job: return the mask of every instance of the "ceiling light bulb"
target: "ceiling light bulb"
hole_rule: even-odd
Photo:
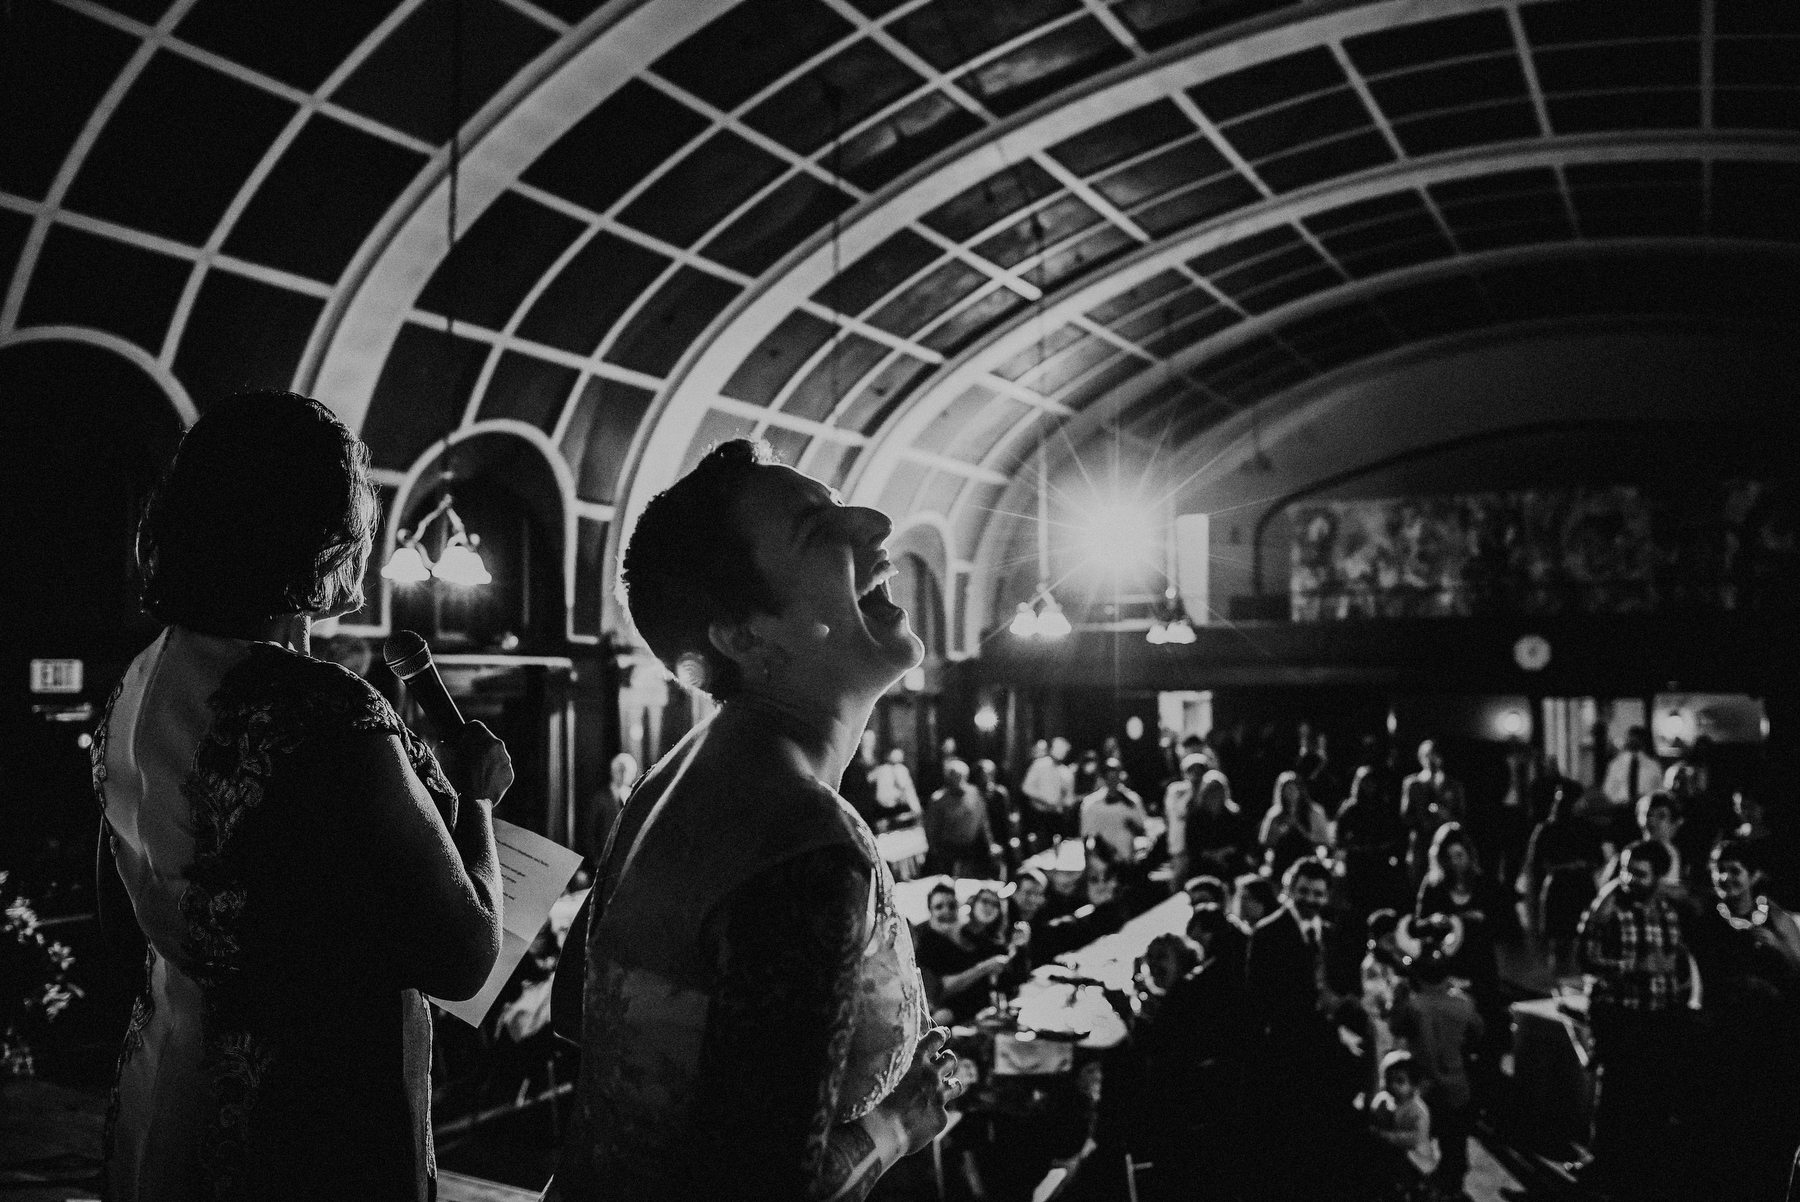
[[[1073,627],[1054,598],[1046,597],[1043,608],[1037,617],[1037,629],[1040,636],[1047,639],[1059,639],[1069,634]]]
[[[397,583],[418,583],[427,580],[431,574],[431,570],[420,551],[413,545],[407,544],[399,547],[392,553],[387,563],[381,570],[382,577]]]
[[[1169,624],[1166,635],[1167,642],[1171,644],[1184,645],[1195,643],[1197,637],[1192,626],[1186,618],[1182,617]]]
[[[452,543],[444,549],[432,571],[437,578],[448,583],[469,586],[489,584],[492,578],[477,552],[462,543]]]
[[[1158,620],[1152,623],[1146,634],[1146,641],[1153,645],[1162,645],[1168,641],[1168,629],[1162,621]]]
[[[1009,626],[1010,633],[1019,638],[1034,638],[1038,633],[1038,619],[1029,602],[1020,602]]]

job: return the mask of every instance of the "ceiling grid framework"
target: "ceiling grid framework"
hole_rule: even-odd
[[[560,451],[582,513],[625,520],[715,437],[747,429],[862,502],[939,513],[950,562],[971,564],[1001,493],[1046,432],[1073,454],[1101,409],[1134,437],[1181,446],[1271,397],[1450,330],[1644,309],[1716,320],[1732,293],[1774,295],[1756,273],[1792,272],[1786,248],[1800,241],[1800,21],[1784,12],[1695,2],[1603,7],[1558,0],[1298,0],[1286,4],[1113,0],[744,0],[271,1],[261,31],[222,0],[31,0],[22,7],[55,49],[93,40],[115,57],[42,87],[71,111],[46,120],[37,160],[0,178],[0,345],[68,329],[142,348],[200,407],[243,384],[323,388],[370,443],[382,471],[404,475],[448,436],[496,422],[524,422]],[[465,215],[454,251],[444,249],[450,19],[466,21]],[[77,270],[125,279],[137,303],[82,293]],[[229,119],[179,88],[244,100]],[[1681,308],[1678,267],[1707,299]],[[151,102],[167,106],[168,129],[144,125]],[[113,186],[141,176],[139,197]]]

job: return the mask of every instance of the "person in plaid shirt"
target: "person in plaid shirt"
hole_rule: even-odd
[[[1616,887],[1597,899],[1583,920],[1581,944],[1584,969],[1590,974],[1589,1015],[1601,1080],[1594,1122],[1594,1161],[1583,1175],[1583,1183],[1629,1197],[1656,1197],[1657,1183],[1669,1180],[1659,1161],[1670,1142],[1666,1128],[1677,1103],[1684,1059],[1690,990],[1689,965],[1679,914],[1657,885],[1670,866],[1667,848],[1654,841],[1639,841],[1624,849]]]

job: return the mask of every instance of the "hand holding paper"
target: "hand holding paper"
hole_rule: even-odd
[[[480,991],[468,1000],[456,1002],[430,998],[438,1007],[474,1026],[479,1026],[547,919],[553,903],[562,894],[582,861],[580,855],[546,838],[503,820],[492,820],[502,882],[502,947],[493,969]]]

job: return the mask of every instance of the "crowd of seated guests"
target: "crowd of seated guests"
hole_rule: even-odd
[[[1352,766],[1333,762],[1324,734],[1303,726],[1291,757],[1247,754],[1242,730],[1169,742],[1161,773],[1128,770],[1115,744],[1077,756],[1065,738],[1037,744],[1015,791],[1004,789],[990,760],[971,770],[951,759],[923,812],[933,871],[1009,883],[971,898],[965,918],[950,885],[932,890],[931,917],[915,937],[938,1018],[963,1024],[1039,966],[1111,932],[1174,888],[1186,888],[1194,916],[1183,936],[1160,939],[1146,956],[1139,995],[1129,1008],[1130,1052],[1128,1119],[1117,1124],[1134,1157],[1157,1163],[1140,1192],[1178,1194],[1202,1174],[1218,1197],[1460,1197],[1476,1118],[1493,1102],[1512,1035],[1507,1004],[1522,994],[1500,976],[1501,954],[1542,953],[1541,979],[1584,977],[1601,1087],[1584,1186],[1619,1197],[1678,1196],[1695,1181],[1731,1183],[1731,1197],[1777,1197],[1800,1138],[1800,925],[1781,903],[1794,883],[1753,794],[1710,788],[1704,746],[1665,766],[1640,729],[1609,759],[1604,741],[1591,785],[1571,779],[1554,760],[1522,745],[1507,755],[1505,795],[1465,788],[1432,739],[1418,745],[1416,770],[1403,774],[1393,751],[1366,737]],[[1042,872],[1026,864],[1034,852],[1079,838],[1081,872]],[[1267,810],[1246,809],[1236,797],[1268,797]]]

